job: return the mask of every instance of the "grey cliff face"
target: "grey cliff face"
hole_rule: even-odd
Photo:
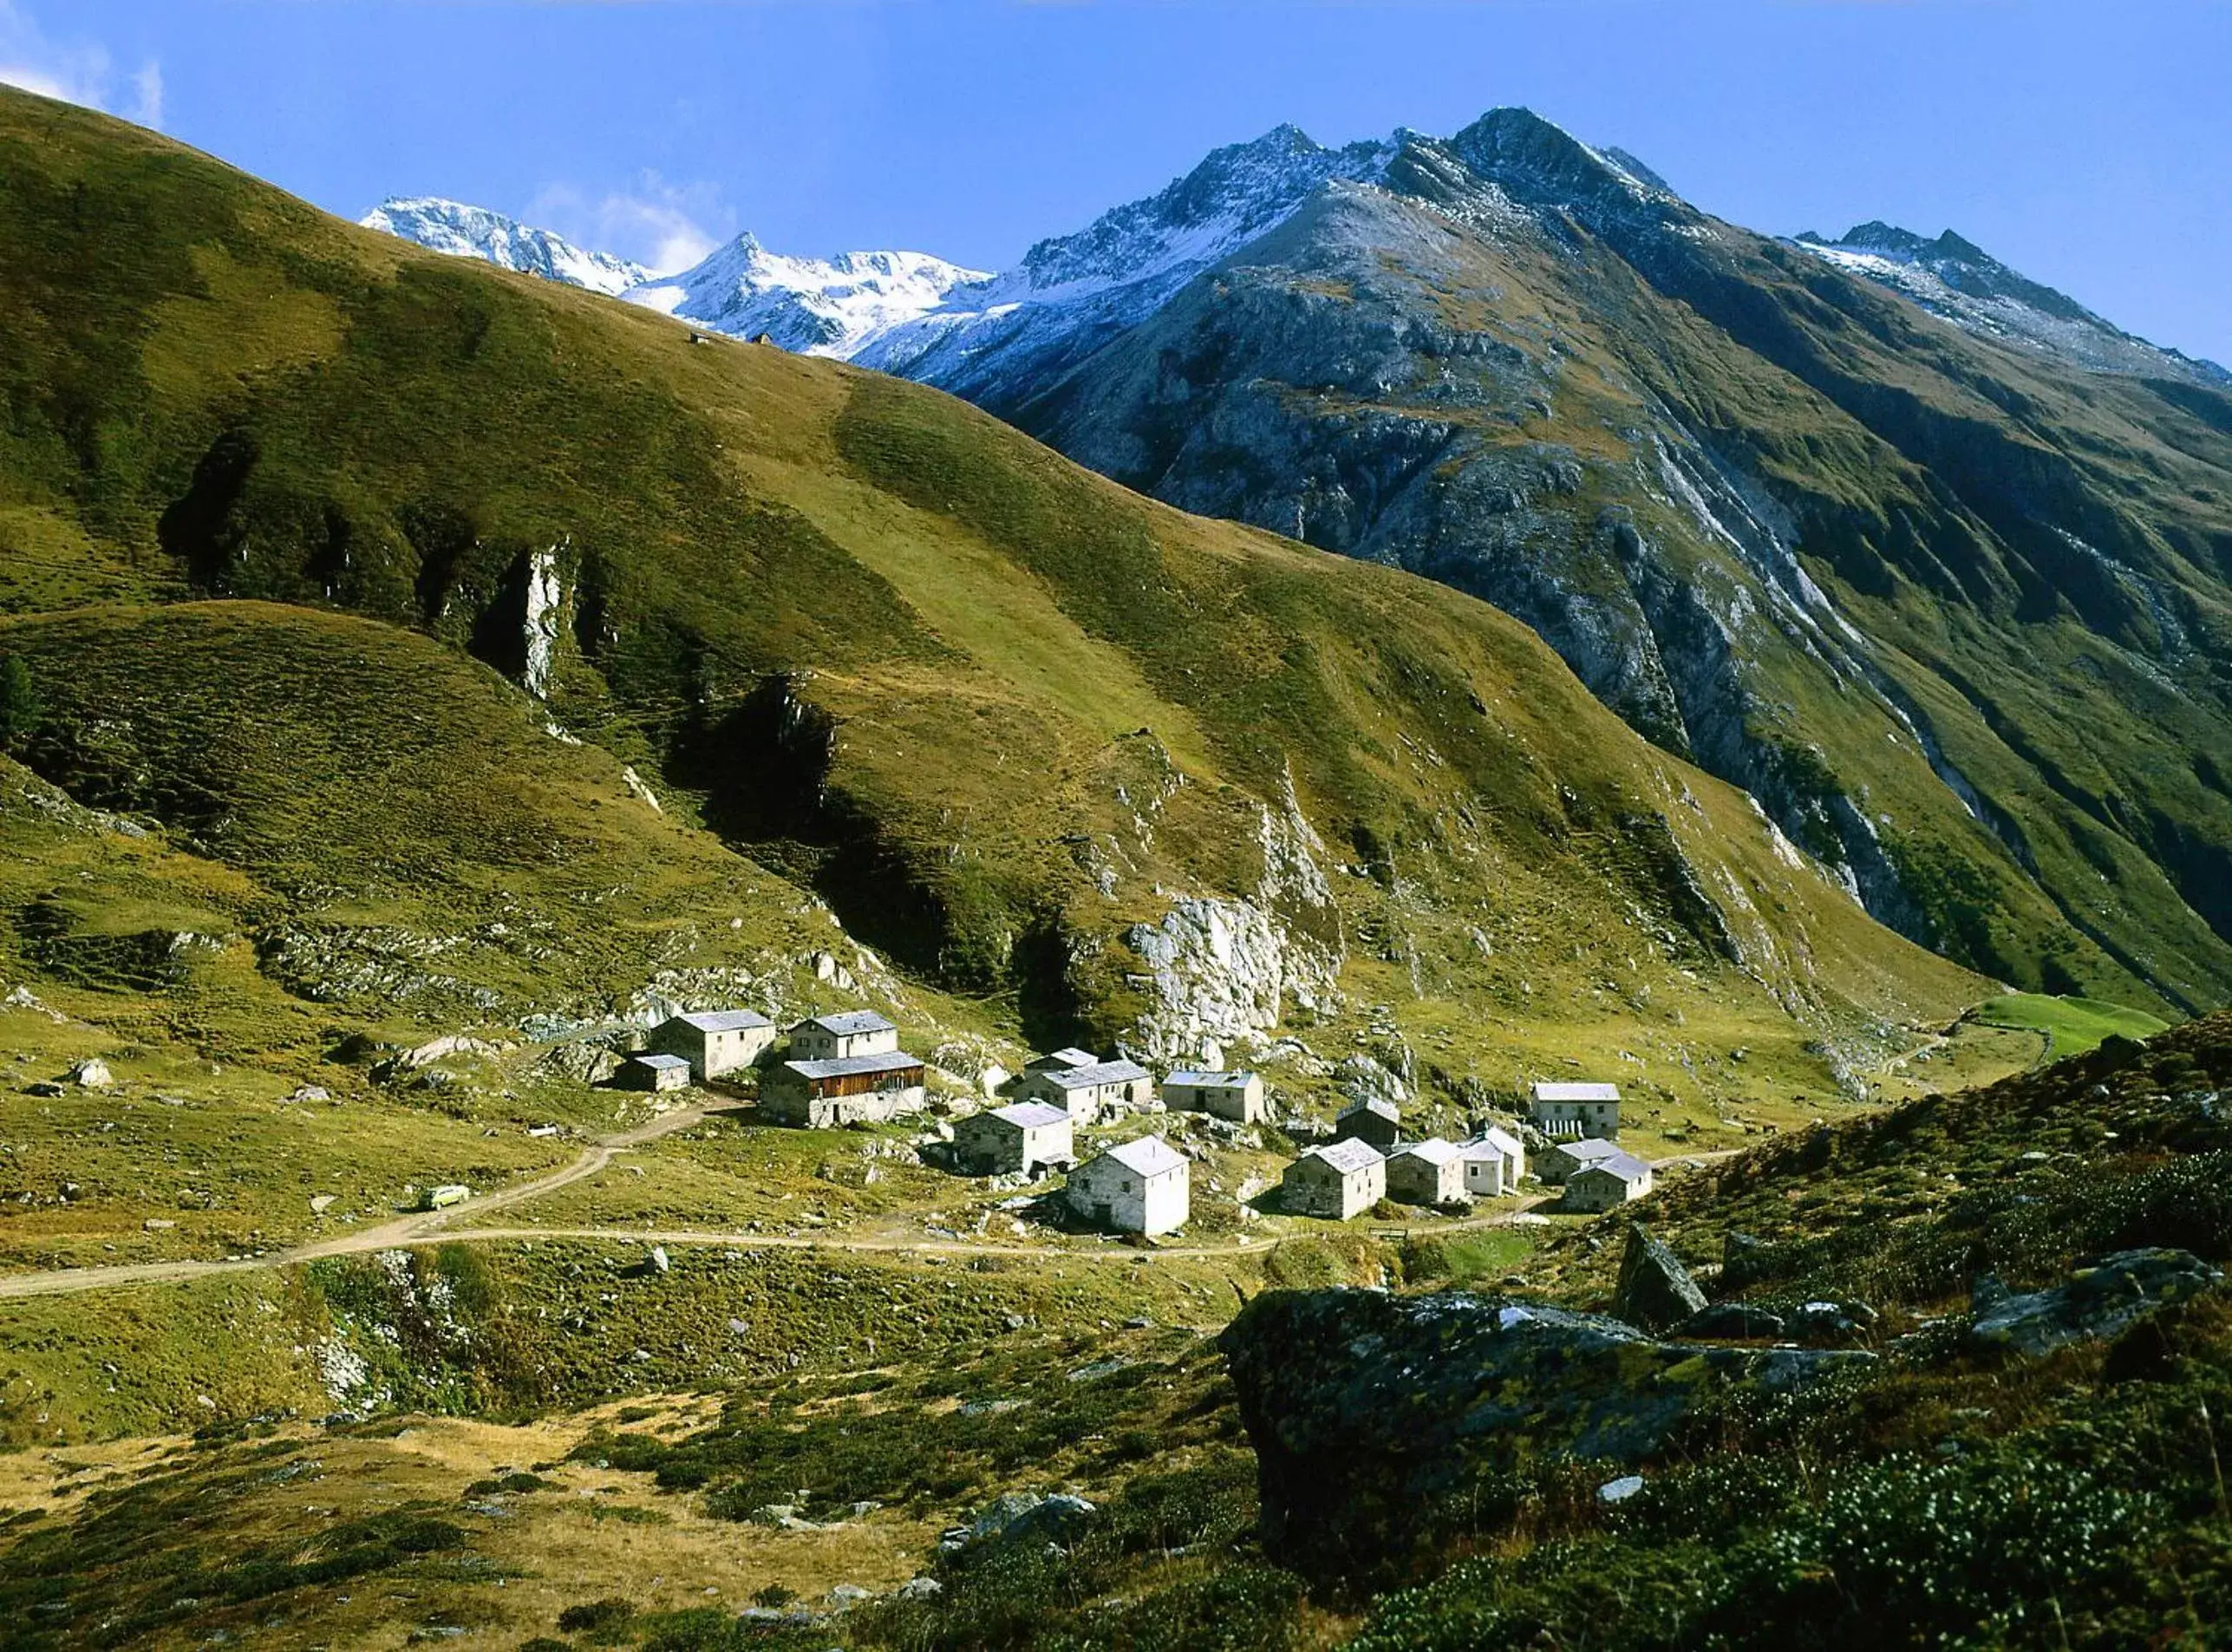
[[[926,360],[903,369],[982,401],[1076,460],[1171,503],[1420,573],[1485,599],[1532,625],[1596,695],[1647,737],[1738,786],[1880,921],[1985,970],[2055,990],[2088,981],[2202,1005],[2232,982],[2232,901],[2209,893],[2231,864],[2232,793],[2170,800],[2160,770],[2096,741],[2079,753],[2046,715],[2076,673],[2144,677],[2172,740],[2232,752],[2224,631],[2203,619],[2232,565],[2232,408],[2203,375],[2072,382],[2089,358],[1968,339],[1862,274],[1700,213],[1631,157],[1592,149],[1524,110],[1499,110],[1446,141],[1404,133],[1370,168],[1330,168],[1256,237],[1088,342],[974,357],[965,382]],[[2170,440],[2197,463],[2198,511],[2180,525],[2133,513],[2128,478],[2100,456]],[[2053,935],[2053,980],[2002,935]],[[2120,911],[2091,892],[2107,859],[2131,881]],[[2113,437],[2067,426],[2112,415]]]

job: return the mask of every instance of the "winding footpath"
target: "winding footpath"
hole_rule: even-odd
[[[227,1275],[280,1269],[322,1259],[441,1243],[494,1243],[569,1238],[638,1244],[963,1257],[1034,1255],[1052,1259],[1134,1263],[1156,1260],[1212,1260],[1263,1252],[1279,1242],[1276,1237],[1243,1237],[1216,1244],[1161,1246],[1150,1250],[1106,1244],[1089,1247],[908,1235],[785,1234],[719,1230],[486,1225],[490,1215],[592,1177],[609,1167],[615,1156],[703,1121],[708,1109],[695,1105],[669,1113],[633,1129],[598,1139],[564,1168],[446,1210],[410,1213],[382,1224],[263,1255],[212,1261],[190,1259],[0,1274],[0,1301],[145,1285],[186,1283]],[[1516,1224],[1525,1211],[1508,1211],[1434,1225],[1424,1231],[1436,1234]],[[1726,1158],[1735,1150],[1676,1156],[1656,1163],[1702,1162]]]

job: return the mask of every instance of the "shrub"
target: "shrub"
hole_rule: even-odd
[[[43,720],[44,711],[26,662],[17,655],[0,656],[0,749],[16,749],[35,733]]]
[[[1737,1557],[1713,1627],[1746,1644],[1780,1645],[1828,1630],[1831,1643],[1972,1642],[1995,1644],[2053,1633],[2063,1617],[2121,1590],[2160,1518],[2154,1499],[2110,1486],[2083,1472],[2047,1461],[1924,1463],[1894,1460],[1841,1475],[1818,1505],[1793,1512],[1746,1544]]]
[[[562,1610],[558,1620],[558,1629],[566,1634],[605,1632],[625,1623],[636,1615],[636,1609],[631,1602],[621,1597],[605,1597],[590,1603],[578,1603]]]

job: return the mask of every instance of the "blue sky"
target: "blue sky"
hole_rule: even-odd
[[[1629,148],[1704,208],[1763,231],[1837,230],[1878,216],[1929,233],[1949,226],[2144,336],[2232,362],[2232,5],[2202,0],[2104,0],[2095,6],[1987,0],[1696,0],[1693,4],[1531,0],[1152,3],[1147,0],[0,0],[0,75],[133,115],[350,217],[390,193],[443,193],[529,217],[597,247],[666,264],[746,226],[782,251],[906,245],[989,269],[1188,168],[1205,150],[1292,120],[1324,142],[1383,134],[1399,125],[1446,134],[1494,105],[1526,103],[1591,141]]]

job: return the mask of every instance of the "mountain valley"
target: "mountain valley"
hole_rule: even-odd
[[[2228,839],[2224,500],[2232,497],[2232,395],[2224,370],[2133,338],[1949,233],[1933,242],[1875,223],[1837,241],[1763,238],[1700,213],[1632,156],[1589,148],[1526,110],[1498,110],[1446,140],[1412,134],[1328,150],[1290,126],[1217,153],[1162,193],[1035,247],[1014,272],[966,283],[840,345],[812,329],[777,336],[964,395],[1091,467],[1176,505],[1421,573],[1491,601],[1541,633],[1597,696],[1648,738],[1746,790],[1889,925],[1970,966],[2031,989],[2098,993],[2188,1012],[2221,1001],[2231,966]]]
[[[400,199],[351,225],[154,132],[0,87],[0,1613],[24,1647],[635,1647],[651,1652],[1337,1647],[2203,1643],[2232,1595],[2213,1419],[2232,1404],[2224,1096],[2232,1070],[2232,396],[2219,369],[2145,344],[1951,236],[1755,237],[1524,111],[1331,150],[1285,127],[992,275],[915,252],[789,258],[747,237],[665,277],[454,201]],[[1294,1167],[1386,1120],[1415,1149],[1521,1134],[1533,1174],[1447,1199],[1398,1188],[1312,1214]],[[971,1122],[1106,1054],[1149,1082],[1119,1107],[1052,1109],[1074,1152],[1002,1169],[962,1152]],[[1591,1210],[1540,1097],[1572,1081],[1611,1083],[1635,1200]],[[1115,1234],[1063,1176],[1152,1138],[1184,1168],[1182,1220]],[[775,1075],[845,1081],[888,1051],[920,1092],[898,1115],[779,1123]],[[656,1041],[702,1011],[793,1041],[725,1074]],[[1155,1079],[1256,1075],[1263,1107],[1186,1110]],[[836,1023],[891,1041],[801,1068],[802,1037]]]

